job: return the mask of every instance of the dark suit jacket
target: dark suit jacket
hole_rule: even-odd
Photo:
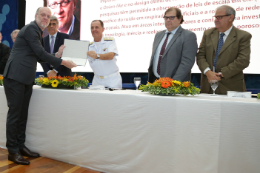
[[[198,49],[197,40],[195,33],[192,32],[184,29],[180,26],[171,40],[168,44],[162,57],[160,67],[161,71],[160,73],[160,77],[169,77],[175,80],[184,81],[190,81],[191,75],[191,69],[193,66],[195,62],[195,57]],[[153,59],[157,49],[165,33],[165,30],[160,32],[156,33],[153,44],[153,48],[152,53],[150,64],[148,71],[148,81],[150,82],[154,82],[155,78],[156,78],[153,72]]]
[[[75,40],[80,40],[80,22],[75,16],[74,27],[73,31],[69,38]]]
[[[58,51],[59,47],[64,44],[64,39],[69,39],[69,35],[59,32],[57,32],[57,34],[54,46],[53,53],[59,52]],[[62,65],[61,65],[55,68],[54,69],[59,72],[58,73],[57,76],[61,75],[60,76],[62,77],[67,76],[71,76],[71,69],[68,68]],[[48,52],[50,53],[50,48],[49,35],[43,38],[44,45],[44,49]],[[44,70],[44,75],[47,76],[47,73],[48,71],[53,69],[50,65],[49,63],[41,63],[42,66]]]
[[[216,94],[227,94],[227,91],[246,91],[246,86],[245,86],[243,70],[249,65],[250,55],[250,46],[251,34],[245,31],[238,29],[234,25],[225,41],[219,53],[216,66],[216,72],[222,72],[224,77],[219,82],[218,88],[216,90]],[[201,71],[201,93],[212,93],[212,90],[206,75],[204,75],[204,70],[208,67],[213,70],[213,63],[215,56],[217,48],[219,37],[219,31],[215,28],[213,28],[205,31],[199,48],[199,52],[197,54],[197,63]]]
[[[0,43],[0,74],[3,74],[5,66],[6,66],[6,63],[10,55],[10,48],[2,43]]]
[[[40,62],[48,62],[55,67],[59,66],[62,60],[53,56],[45,51],[42,45],[42,31],[39,27],[35,21],[34,21],[29,24],[24,26],[20,31],[17,36],[16,40],[11,51],[11,54],[6,65],[3,76],[7,78],[15,80],[21,83],[26,85],[30,85],[34,82],[36,74],[37,61]]]

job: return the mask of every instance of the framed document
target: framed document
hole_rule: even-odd
[[[66,46],[63,51],[62,58],[62,59],[66,60],[70,60],[72,61],[79,66],[85,66],[85,65],[87,61],[87,55],[86,53],[88,52],[89,44],[91,42],[87,41],[79,40],[75,40],[65,39],[64,41],[64,45]]]

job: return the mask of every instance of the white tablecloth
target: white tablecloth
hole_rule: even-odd
[[[256,99],[228,98],[224,96],[211,96],[207,95],[191,96],[155,96],[133,91],[106,91],[42,89],[35,86],[31,100],[26,135],[26,144],[30,149],[38,152],[43,156],[86,167],[110,173],[260,173],[260,101]],[[5,147],[6,138],[5,133],[6,114],[8,109],[3,87],[0,87],[0,147]]]

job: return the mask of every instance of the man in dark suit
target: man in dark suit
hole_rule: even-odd
[[[1,44],[2,36],[1,31],[0,33],[0,74],[3,74],[6,64],[7,61],[10,55],[10,48],[4,44],[2,42]]]
[[[4,80],[3,80],[5,92],[9,109],[7,116],[6,133],[7,141],[6,145],[9,153],[8,159],[18,164],[28,165],[30,162],[21,156],[23,155],[29,157],[39,157],[38,153],[31,152],[25,145],[25,134],[29,104],[32,92],[32,87],[35,79],[37,62],[47,61],[55,67],[60,65],[64,65],[71,69],[76,66],[73,62],[60,59],[60,55],[61,55],[65,46],[61,46],[58,52],[52,55],[45,51],[42,45],[42,30],[48,26],[50,21],[51,11],[46,7],[41,7],[37,9],[35,16],[35,20],[22,28],[18,35],[11,51],[11,54],[6,65],[4,72]]]
[[[245,86],[243,70],[249,65],[250,55],[250,46],[251,34],[245,31],[238,29],[232,25],[235,18],[236,11],[231,7],[227,5],[223,5],[216,9],[215,18],[215,28],[209,29],[205,31],[197,55],[197,63],[201,71],[201,93],[213,93],[210,85],[210,81],[219,81],[218,87],[216,90],[216,94],[227,94],[227,91],[246,91],[246,86]]]
[[[45,50],[51,54],[58,51],[59,47],[64,44],[64,39],[69,39],[69,35],[62,33],[58,32],[59,22],[56,16],[51,16],[50,21],[50,23],[47,28],[49,33],[49,35],[43,38],[44,46]],[[62,65],[59,66],[55,68],[53,68],[53,66],[48,63],[41,63],[42,66],[44,70],[44,73],[45,77],[60,76],[62,77],[67,76],[71,76],[71,69],[68,68]]]
[[[191,75],[191,69],[194,64],[197,50],[198,49],[196,36],[193,32],[183,29],[180,25],[184,20],[180,9],[172,7],[167,9],[164,15],[165,24],[166,30],[157,33],[154,38],[152,54],[150,64],[148,71],[148,81],[153,82],[160,77],[169,77],[175,80],[184,81],[190,81]]]

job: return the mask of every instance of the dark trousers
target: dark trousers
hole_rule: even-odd
[[[25,138],[25,134],[27,121],[29,104],[32,92],[32,88],[33,84],[31,85],[27,85],[23,84],[11,79],[5,78],[4,77],[3,81],[7,102],[9,108],[7,116],[6,130],[6,134],[7,140],[6,146],[10,154],[11,153],[19,153],[19,148],[24,148]]]

